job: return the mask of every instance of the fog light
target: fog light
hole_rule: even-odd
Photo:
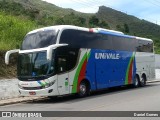
[[[52,89],[51,89],[47,92],[50,93],[54,90]]]

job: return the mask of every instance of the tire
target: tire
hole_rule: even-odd
[[[79,91],[78,96],[80,97],[84,97],[88,95],[89,93],[89,89],[86,82],[84,81],[82,81],[79,86]]]
[[[139,77],[136,75],[134,78],[133,88],[134,87],[136,88],[139,87],[140,83],[139,81]]]
[[[146,79],[145,75],[142,75],[140,82],[140,86],[143,87],[146,85]]]

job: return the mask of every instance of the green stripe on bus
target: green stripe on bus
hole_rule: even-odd
[[[77,91],[77,89],[78,77],[80,73],[80,71],[84,62],[85,61],[87,57],[87,53],[86,52],[82,59],[77,69],[74,79],[72,89],[72,93],[76,93]]]
[[[130,59],[127,69],[125,80],[125,85],[129,84],[128,83],[129,70],[130,68],[131,62],[134,58],[135,57],[135,53],[134,51]]]

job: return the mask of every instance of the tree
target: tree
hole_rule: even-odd
[[[89,18],[89,24],[94,27],[94,26],[98,26],[99,22],[99,20],[95,15]]]
[[[82,17],[80,17],[78,18],[82,26],[84,26],[86,22],[86,19]]]
[[[108,24],[109,23],[104,22],[106,21],[102,21],[99,23],[99,27],[105,28],[109,29],[110,28]]]
[[[55,21],[56,26],[57,25],[61,25],[65,24],[65,23],[63,18],[57,18]]]
[[[125,33],[129,33],[130,32],[128,24],[125,23],[124,26],[124,31]]]
[[[117,25],[116,28],[118,31],[124,32],[124,29],[120,26],[122,25]]]

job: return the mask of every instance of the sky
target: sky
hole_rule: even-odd
[[[71,8],[77,11],[83,12],[86,13],[94,13],[98,12],[98,8],[103,5],[125,13],[129,15],[133,15],[141,19],[143,19],[154,23],[160,25],[160,0],[43,0],[56,5],[57,6],[64,8]]]

